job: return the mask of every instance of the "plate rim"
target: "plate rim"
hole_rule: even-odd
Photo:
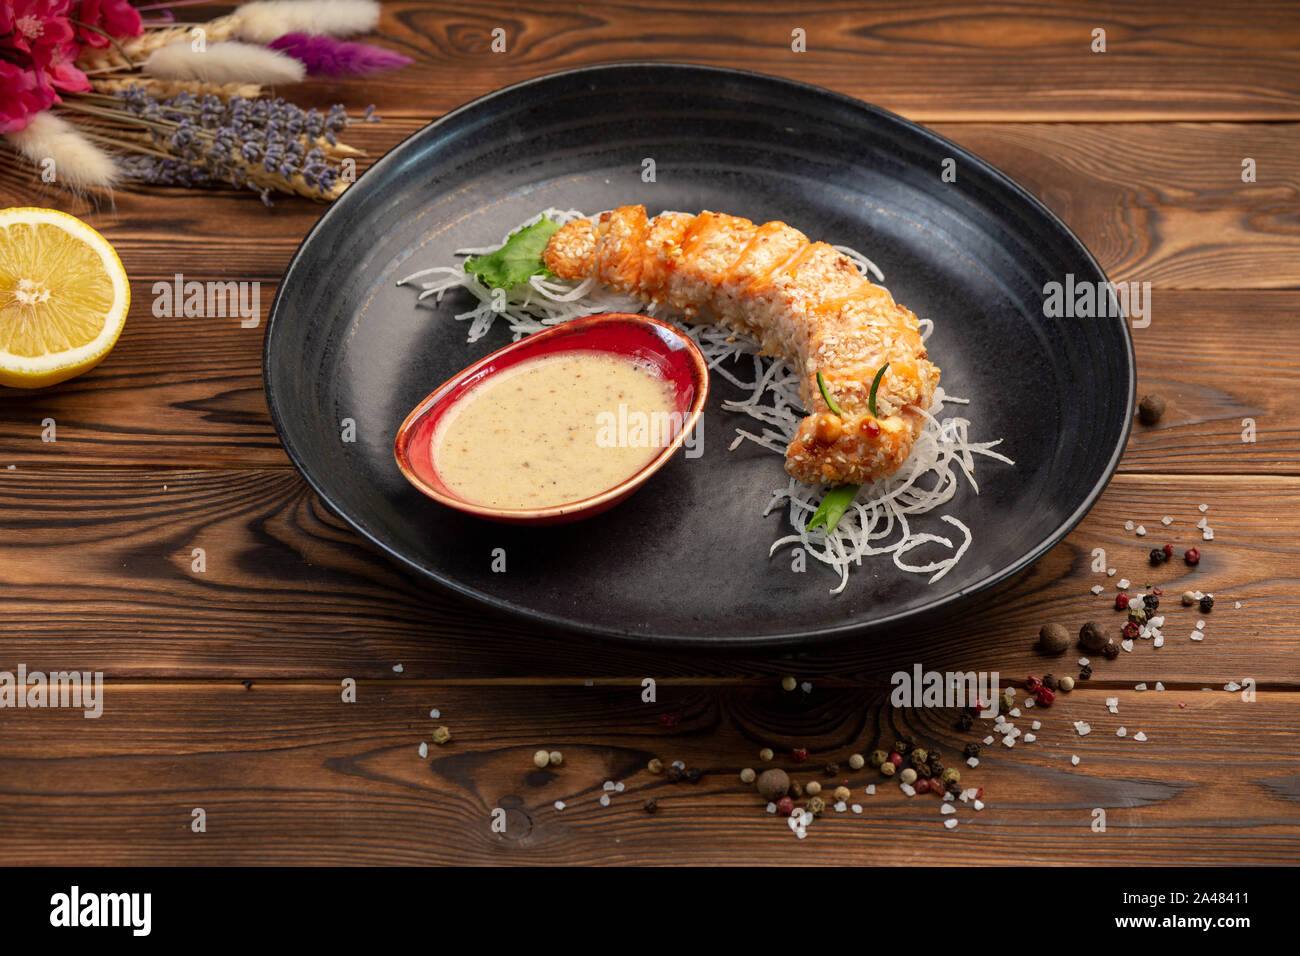
[[[806,95],[830,98],[851,109],[870,113],[905,127],[978,169],[1038,212],[1072,244],[1083,261],[1109,282],[1107,273],[1075,232],[1036,196],[990,162],[923,125],[878,106],[818,85],[755,71],[668,60],[637,60],[585,66],[541,74],[494,90],[470,100],[407,135],[362,172],[340,198],[331,203],[303,237],[286,266],[269,309],[264,334],[262,365],[263,389],[275,433],[291,464],[315,494],[359,535],[405,571],[458,596],[514,618],[545,625],[573,637],[580,635],[626,644],[657,647],[744,650],[832,644],[856,636],[887,631],[914,620],[927,619],[1022,572],[1066,538],[1091,511],[1115,475],[1131,434],[1137,385],[1136,358],[1131,328],[1125,316],[1117,316],[1124,334],[1128,410],[1121,434],[1100,476],[1075,510],[1042,540],[1016,560],[945,597],[918,608],[898,611],[878,618],[761,635],[708,635],[660,632],[651,633],[608,627],[526,607],[484,592],[426,568],[380,540],[319,487],[286,434],[271,375],[271,348],[283,295],[317,233],[324,229],[363,178],[388,166],[409,142],[507,95],[565,77],[651,69],[685,73],[709,73],[789,86]]]

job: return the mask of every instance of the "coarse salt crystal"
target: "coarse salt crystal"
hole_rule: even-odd
[[[874,795],[876,792],[876,787],[873,783],[865,788],[865,793],[868,795]]]
[[[1194,630],[1189,637],[1193,641],[1202,641],[1204,637],[1203,631],[1198,630]]]
[[[806,682],[801,683],[800,688],[804,693],[810,693],[812,690],[812,686],[811,682]]]
[[[775,802],[770,802],[767,804],[766,811],[770,814],[775,814],[777,810],[777,806]]]
[[[1202,503],[1198,506],[1198,510],[1203,513],[1208,510],[1208,504]]]
[[[1205,629],[1206,622],[1203,620],[1198,620],[1196,623],[1196,629],[1201,630]]]
[[[1147,737],[1144,732],[1139,731],[1134,735],[1134,739],[1138,741],[1146,741]]]
[[[1210,541],[1214,539],[1214,533],[1212,529],[1206,528],[1203,533],[1203,541]]]
[[[1240,609],[1242,606],[1242,602],[1240,601],[1236,601],[1234,605],[1235,609]]]
[[[1208,519],[1204,518],[1200,518],[1196,525],[1197,528],[1202,530],[1208,526]]]
[[[943,801],[947,803],[953,802],[955,798],[953,794],[949,792],[945,792],[943,795]]]
[[[1158,628],[1163,626],[1165,619],[1165,615],[1158,615],[1149,619],[1149,623],[1154,627]]]
[[[1077,721],[1073,723],[1076,730],[1080,736],[1085,736],[1092,730],[1089,724],[1083,721]]]
[[[856,804],[852,804],[850,808],[853,813],[858,814],[862,813],[863,809],[861,804],[854,803]]]
[[[1134,644],[1131,639],[1127,639],[1121,642],[1121,648],[1126,652],[1132,652]]]
[[[1077,755],[1071,755],[1071,762],[1072,766],[1077,766],[1080,762],[1080,757]]]
[[[837,812],[845,812],[847,808],[847,804],[843,801],[839,801],[834,804],[834,810]]]
[[[621,781],[615,784],[615,791],[622,793],[625,789],[625,784]]]
[[[1003,737],[1002,742],[1006,747],[1011,748],[1015,747],[1015,737],[1010,735]]]
[[[900,790],[909,797],[915,796],[916,791],[914,787],[906,783],[900,783]]]
[[[1081,667],[1089,666],[1090,660],[1085,657],[1080,657],[1077,664]]]
[[[1107,569],[1107,575],[1112,577],[1117,573],[1117,569],[1112,567]]]
[[[1155,686],[1155,691],[1164,691],[1165,688],[1162,682],[1157,682]]]
[[[607,807],[611,804],[611,800],[608,793],[603,793],[599,801],[602,806]]]
[[[1224,686],[1224,690],[1230,692],[1235,692],[1241,689],[1241,685],[1235,681],[1231,681]]]
[[[980,811],[984,809],[985,803],[981,800],[977,799],[973,801],[973,806],[976,811]]]
[[[1146,536],[1146,530],[1144,526],[1140,525],[1135,529],[1135,534],[1138,536]]]
[[[426,758],[428,755],[428,746],[426,742],[420,742],[418,749],[418,753],[421,758]]]
[[[950,818],[944,821],[945,827],[951,830],[958,825],[958,821],[954,818]]]
[[[561,810],[565,809],[566,804],[561,800],[557,800],[554,804],[555,810]],[[775,812],[775,804],[771,804],[769,812]]]
[[[978,766],[979,762],[978,758],[974,757],[970,757],[966,761],[969,767],[974,768]]]
[[[1164,646],[1164,640],[1163,635],[1157,635],[1153,642],[1153,646],[1157,648]]]
[[[1014,708],[1008,713],[1013,717],[1020,717],[1021,713],[1019,708]]]
[[[1041,721],[1037,720],[1033,720],[1031,724],[1031,729],[1036,731],[1041,729]]]
[[[404,669],[404,665],[400,664],[393,665],[392,670],[397,673],[402,673]]]
[[[1109,697],[1104,701],[1111,713],[1118,713],[1118,703],[1119,701],[1118,697]]]
[[[1024,742],[1029,743],[1035,741],[1036,737],[1033,733],[1029,733],[1024,735]]]
[[[686,764],[680,760],[676,760],[670,765],[680,770],[686,770]]]
[[[956,809],[953,803],[944,802],[941,807],[941,813],[946,815],[956,814]],[[951,794],[947,795],[951,797]]]
[[[1162,525],[1167,526],[1171,525],[1173,520],[1171,516],[1164,516],[1161,520]]]
[[[1134,529],[1135,525],[1133,521],[1130,520],[1125,522],[1124,528],[1128,531],[1132,531]]]
[[[1135,685],[1135,690],[1140,691],[1145,691],[1148,689],[1147,684],[1145,682]]]
[[[1094,595],[1102,593],[1103,589],[1102,585],[1094,585],[1090,590]]]
[[[1130,586],[1131,582],[1126,578],[1121,578],[1119,582],[1117,582],[1117,590],[1127,590]]]
[[[603,790],[608,791],[606,792],[615,790],[616,786],[614,782],[610,780],[606,780],[603,785]]]
[[[991,745],[994,741],[994,737],[990,735],[985,737],[983,741],[985,745]]]
[[[1013,687],[1008,687],[1004,689],[1004,695],[1014,698],[1017,694],[1017,690]]]
[[[1125,727],[1122,726],[1117,729],[1116,733],[1117,737],[1123,738],[1127,735],[1127,731]]]
[[[1025,708],[1031,708],[1035,706],[1035,700],[1032,698],[1027,698],[1024,702]]]
[[[429,716],[433,719],[439,719],[441,715],[440,710],[436,709],[431,709]]]

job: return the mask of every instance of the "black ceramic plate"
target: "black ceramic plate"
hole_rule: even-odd
[[[1098,264],[1067,228],[1024,190],[971,154],[918,125],[853,99],[794,82],[750,73],[673,64],[626,64],[565,72],[508,87],[443,117],[394,148],[327,210],[291,262],[275,300],[266,333],[265,376],[269,407],[287,452],[319,495],[362,534],[407,569],[487,605],[569,629],[646,641],[762,645],[878,631],[952,603],[1023,568],[1061,539],[1093,504],[1115,468],[1127,436],[1136,386],[1131,340],[1123,319],[1045,318],[1043,284],[1106,280]],[[455,248],[495,243],[508,228],[550,205],[596,211],[636,202],[658,210],[719,210],[758,221],[783,219],[816,239],[851,245],[874,259],[898,301],[937,324],[928,346],[948,393],[970,398],[975,438],[1001,437],[1015,467],[983,462],[979,496],[963,488],[953,508],[973,530],[974,542],[961,562],[937,584],[895,570],[887,556],[856,569],[843,595],[828,596],[839,577],[815,562],[797,574],[787,553],[768,559],[769,544],[787,529],[783,515],[761,516],[770,494],[785,481],[781,458],[756,446],[726,451],[740,419],[718,407],[736,391],[717,378],[704,420],[705,455],[695,460],[677,456],[631,499],[606,514],[567,527],[515,528],[490,524],[439,506],[405,483],[393,459],[393,436],[408,411],[442,381],[509,338],[502,325],[473,346],[449,299],[439,313],[416,307],[414,290],[393,283],[418,268],[455,261]],[[944,159],[956,160],[956,183],[941,180]],[[355,442],[341,441],[343,419],[355,421]],[[491,569],[496,548],[505,549],[506,572]],[[655,162],[655,182],[642,181],[646,158]]]

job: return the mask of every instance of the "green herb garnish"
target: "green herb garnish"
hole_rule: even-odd
[[[858,484],[846,484],[828,491],[807,526],[807,530],[811,531],[820,526],[824,526],[828,536],[835,528],[860,488]]]
[[[521,229],[509,236],[505,244],[494,252],[466,260],[464,267],[466,271],[477,276],[489,288],[507,290],[535,275],[550,275],[543,262],[542,255],[551,237],[561,226],[557,223],[544,217],[536,223]]]
[[[877,391],[880,383],[889,365],[888,361],[879,369],[874,378],[871,387],[869,397],[869,411],[873,417],[878,417],[876,402]]]
[[[830,411],[837,415],[843,415],[841,409],[830,392],[822,373],[819,370],[816,377],[820,392]]]

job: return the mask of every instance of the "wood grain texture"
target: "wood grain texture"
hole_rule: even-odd
[[[113,677],[388,678],[398,663],[408,678],[440,680],[545,678],[560,679],[708,676],[753,680],[789,672],[789,655],[667,654],[538,633],[532,625],[474,609],[399,574],[322,508],[298,476],[290,471],[0,470],[0,510],[7,530],[0,542],[0,621],[5,659],[44,669],[99,669]],[[1300,683],[1300,662],[1294,654],[1294,623],[1299,612],[1300,478],[1257,478],[1248,483],[1207,477],[1119,476],[1076,532],[1024,574],[955,613],[889,637],[851,642],[798,657],[800,671],[826,678],[887,684],[890,673],[919,661],[932,668],[1027,673],[1066,667],[1078,654],[1046,661],[1030,648],[1041,624],[1058,619],[1075,630],[1092,617],[1119,629],[1111,591],[1123,577],[1165,586],[1168,645],[1160,651],[1141,641],[1132,653],[1098,667],[1098,681],[1215,681],[1243,673],[1281,685]],[[1200,546],[1204,556],[1194,572],[1177,560],[1151,572],[1146,553],[1166,540]],[[1177,596],[1188,587],[1214,593],[1219,603],[1210,616],[1179,606]],[[1206,544],[1194,526],[1204,501],[1217,537]],[[1115,577],[1090,572],[1093,548],[1104,548]],[[1194,644],[1188,638],[1199,618],[1208,617],[1206,642]],[[1123,529],[1130,518],[1152,529],[1145,539]],[[206,571],[192,571],[192,550],[204,548]],[[1159,523],[1164,514],[1176,519],[1167,531]],[[1095,583],[1107,587],[1100,597],[1089,593]]]
[[[1263,692],[1251,704],[1224,690],[1076,691],[1043,712],[1035,743],[984,747],[979,768],[969,769],[958,755],[963,744],[982,739],[983,727],[961,734],[949,709],[894,710],[881,695],[850,688],[787,694],[775,688],[663,687],[655,704],[641,703],[639,687],[433,687],[362,682],[356,704],[342,704],[338,685],[107,685],[103,716],[90,722],[73,710],[9,711],[15,732],[0,737],[0,843],[10,864],[48,862],[51,854],[74,855],[80,864],[531,864],[962,863],[1295,864],[1300,858],[1299,740],[1293,731],[1298,694]],[[848,781],[862,813],[827,811],[801,842],[736,775],[766,745],[785,754],[795,744],[811,749],[807,764],[778,758],[797,780]],[[848,754],[890,744],[900,734],[941,752],[969,787],[985,787],[985,810],[959,804],[957,829],[947,831],[935,796],[906,797],[877,772],[848,770]],[[674,783],[643,769],[651,755],[701,768],[700,783]],[[427,714],[436,705],[454,740],[422,759],[416,749],[436,724]],[[563,751],[563,768],[538,772],[531,755],[540,746]],[[606,780],[625,783],[606,808],[598,804]],[[207,832],[191,833],[191,810],[206,810]],[[681,717],[675,730],[662,729],[656,715],[669,710]],[[491,832],[491,812],[506,810],[506,833]],[[841,775],[827,778],[819,768],[830,759],[842,763]],[[1091,830],[1097,808],[1106,811],[1104,834]],[[1094,728],[1080,738],[1070,723],[1083,718]],[[1119,715],[1105,709],[1107,696],[1119,697]],[[652,817],[641,806],[652,797],[660,807]],[[1230,765],[1204,757],[1232,753]]]

